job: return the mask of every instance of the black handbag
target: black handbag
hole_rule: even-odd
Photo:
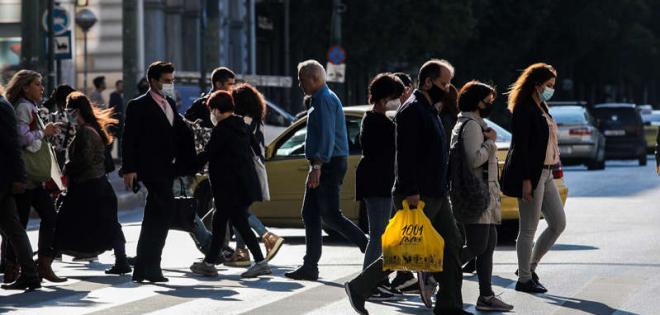
[[[170,222],[169,229],[178,230],[186,232],[194,232],[196,210],[198,206],[198,201],[193,197],[188,197],[183,180],[179,178],[181,195],[174,198],[175,206],[175,210]]]
[[[467,163],[463,135],[463,129],[471,119],[464,121],[459,130],[457,142],[450,148],[449,156],[450,176],[449,180],[450,184],[449,193],[454,215],[458,221],[477,219],[488,209],[490,201],[490,194],[487,181],[473,174],[471,167]]]

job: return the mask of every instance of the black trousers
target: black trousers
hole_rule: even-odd
[[[494,295],[491,282],[493,265],[493,256],[497,241],[497,230],[495,225],[491,224],[464,224],[463,227],[465,234],[466,244],[462,249],[460,254],[462,265],[476,258],[476,269],[479,281],[480,296],[490,296]]]
[[[15,200],[19,218],[24,230],[26,228],[29,221],[31,206],[38,213],[41,219],[39,231],[38,250],[40,256],[53,257],[55,256],[54,242],[57,217],[53,200],[40,183],[36,188],[26,190],[24,193],[15,195]],[[6,259],[10,261],[17,261],[10,244],[2,247],[7,249]]]
[[[3,242],[7,241],[11,246],[12,256],[17,258],[18,263],[21,267],[23,274],[28,277],[36,277],[38,276],[35,262],[32,259],[33,254],[29,239],[24,228],[19,219],[14,196],[10,194],[9,187],[2,187],[0,190],[0,232],[3,238]]]
[[[449,204],[447,197],[433,198],[422,196],[421,198],[426,204],[424,212],[431,221],[437,232],[444,238],[445,242],[443,265],[443,272],[432,274],[439,283],[439,289],[436,296],[435,314],[461,314],[463,307],[463,303],[461,290],[462,286],[462,276],[460,256],[460,251],[462,244],[462,239]],[[366,299],[373,293],[375,288],[390,274],[391,270],[383,270],[383,260],[382,256],[364,270],[354,279],[350,281],[351,287],[361,296]],[[394,196],[395,208],[400,209],[403,197]]]
[[[173,179],[163,179],[156,181],[145,181],[143,182],[148,192],[141,229],[137,246],[137,253],[134,271],[134,275],[151,276],[158,276],[163,274],[160,265],[162,252],[167,236],[169,229],[169,225],[175,209],[173,190]]]
[[[264,260],[257,238],[250,227],[248,221],[248,211],[250,204],[242,206],[229,206],[221,204],[220,199],[214,199],[220,202],[216,202],[216,210],[213,217],[213,235],[210,246],[206,254],[205,260],[207,263],[220,264],[219,255],[225,240],[228,220],[234,226],[248,247],[254,258],[255,262],[259,262]]]

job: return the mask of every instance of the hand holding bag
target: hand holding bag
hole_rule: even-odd
[[[179,178],[180,186],[180,193],[181,195],[174,198],[175,206],[175,210],[170,222],[169,229],[178,230],[186,232],[193,232],[195,225],[195,218],[198,201],[193,197],[186,196],[187,195],[183,179]]]
[[[423,211],[425,204],[421,200],[415,209],[410,209],[408,202],[404,200],[402,210],[397,211],[394,217],[390,220],[382,237],[382,241],[383,257],[384,261],[383,270],[400,270],[434,272],[441,272],[443,268],[444,246],[444,240],[440,234],[435,230],[430,221]]]

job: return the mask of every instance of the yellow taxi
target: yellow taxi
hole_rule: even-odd
[[[306,133],[306,118],[301,118],[295,122],[268,145],[266,155],[266,163],[271,199],[267,202],[253,204],[251,209],[267,226],[280,227],[302,227],[301,209],[305,188],[305,182],[309,167],[304,155],[304,148]],[[372,106],[353,106],[344,108],[348,132],[349,148],[348,168],[341,191],[341,208],[344,215],[364,229],[368,226],[365,210],[362,204],[355,200],[355,173],[361,154],[359,139],[361,121],[366,111],[370,110]],[[511,134],[501,127],[492,122],[487,120],[488,124],[498,132],[498,156],[501,171],[511,139]],[[517,200],[513,198],[502,196],[502,217],[504,221],[517,228],[517,224],[513,225],[519,218]],[[566,201],[568,190],[563,180],[563,172],[560,168],[555,171],[555,181],[560,192],[562,201]],[[388,112],[388,117],[393,117],[395,112]]]

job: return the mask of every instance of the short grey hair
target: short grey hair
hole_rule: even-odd
[[[297,67],[299,76],[304,77],[312,77],[323,82],[327,81],[326,80],[326,72],[323,66],[316,60],[311,59],[299,63]]]

